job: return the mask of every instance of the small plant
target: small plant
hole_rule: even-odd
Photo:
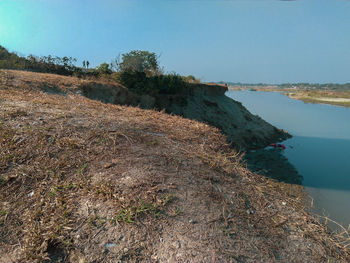
[[[72,183],[70,183],[68,184],[63,186],[67,189],[73,189],[77,187],[76,184]]]
[[[87,163],[84,163],[86,164],[82,164],[84,165],[78,169],[77,172],[78,175],[82,175],[84,171],[85,171],[87,167]]]
[[[9,213],[5,210],[1,210],[0,213],[0,226],[2,226],[3,225],[6,218],[8,214]]]
[[[184,213],[183,212],[181,208],[180,207],[176,207],[172,209],[171,210],[169,215],[172,217],[175,217],[180,215]]]
[[[139,217],[138,216],[149,212],[156,211],[156,207],[151,203],[142,203],[141,206],[132,206],[128,208],[123,209],[117,214],[116,219],[115,217],[116,222],[133,223],[134,223],[134,220]]]
[[[96,215],[88,219],[88,222],[97,227],[102,226],[107,222],[107,218],[99,216],[100,215]]]
[[[11,112],[9,115],[9,117],[14,118],[19,117],[23,117],[28,115],[29,114],[25,111],[19,109],[19,110],[14,111],[16,112]]]
[[[175,197],[173,195],[169,194],[164,194],[162,197],[162,201],[164,206],[168,205],[170,203],[175,200]]]
[[[181,215],[183,212],[181,209],[182,208],[176,207],[175,210],[175,216]]]
[[[4,176],[0,176],[0,186],[1,186],[5,185],[8,180],[8,178]]]

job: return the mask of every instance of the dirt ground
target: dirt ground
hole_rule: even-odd
[[[305,212],[304,192],[302,187],[296,184],[279,182],[251,172],[239,153],[227,146],[225,136],[216,129],[205,124],[156,111],[102,103],[71,93],[62,94],[46,92],[16,78],[10,79],[0,70],[0,262],[220,262],[349,262],[349,236],[332,234],[312,216]]]

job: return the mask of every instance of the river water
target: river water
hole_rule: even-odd
[[[240,102],[252,113],[261,117],[268,122],[277,127],[285,130],[294,136],[283,143],[287,146],[283,154],[287,157],[290,162],[304,178],[303,183],[308,193],[314,202],[313,211],[320,215],[326,216],[348,228],[350,225],[350,108],[320,104],[308,104],[301,101],[291,99],[281,93],[277,92],[242,91],[229,91],[225,94],[231,98]],[[330,222],[330,227],[336,229],[335,225]]]

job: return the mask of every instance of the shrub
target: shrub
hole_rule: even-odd
[[[181,76],[175,74],[159,75],[148,77],[145,72],[129,71],[125,71],[120,73],[119,78],[120,82],[124,85],[130,90],[138,94],[147,94],[151,95],[160,94],[172,94],[183,93],[187,87],[187,83],[183,79]]]

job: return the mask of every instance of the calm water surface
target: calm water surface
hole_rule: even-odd
[[[225,95],[241,102],[250,111],[254,114],[258,115],[270,123],[289,132],[294,137],[284,142],[287,147],[284,154],[304,178],[303,182],[309,194],[314,200],[314,209],[316,213],[330,217],[346,227],[350,226],[350,108],[346,108],[338,106],[315,104],[307,104],[301,101],[291,99],[281,93],[273,92],[243,91],[228,91]]]

